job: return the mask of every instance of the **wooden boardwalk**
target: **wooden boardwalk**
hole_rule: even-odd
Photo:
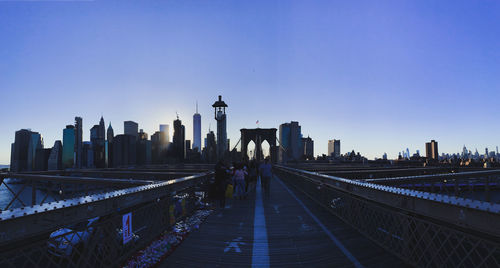
[[[160,267],[343,267],[399,267],[406,266],[399,259],[387,252],[299,192],[288,186],[275,177],[272,181],[269,195],[258,189],[250,193],[246,200],[233,200],[228,203],[226,208],[214,212],[198,230],[190,234],[182,244],[167,258],[163,261]]]

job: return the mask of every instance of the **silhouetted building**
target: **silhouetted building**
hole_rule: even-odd
[[[174,120],[174,126],[173,147],[173,151],[174,157],[181,160],[185,159],[186,155],[185,136],[185,128],[181,121],[178,117],[177,120]]]
[[[110,121],[107,131],[107,167],[113,167],[113,146],[114,132]]]
[[[106,154],[105,138],[106,140],[105,131],[105,126],[103,117],[101,117],[99,125],[95,125],[91,128],[90,133],[90,140],[92,144],[93,158],[93,163],[88,163],[87,166],[92,166],[98,168],[106,168]]]
[[[328,155],[335,158],[339,158],[341,154],[340,148],[340,140],[333,139],[328,141]]]
[[[159,126],[160,131],[159,140],[161,146],[160,150],[165,153],[166,153],[167,150],[170,143],[169,126],[168,124],[160,124]]]
[[[435,140],[431,140],[431,142],[426,143],[426,155],[427,159],[429,159],[438,160],[439,156],[438,151],[438,144]]]
[[[303,154],[302,141],[301,127],[298,122],[293,121],[290,123],[285,123],[280,125],[279,132],[279,143],[280,141],[279,160],[281,162],[286,162],[292,160],[296,160],[294,161],[300,160]]]
[[[205,145],[203,151],[203,158],[209,163],[215,163],[217,160],[217,150],[215,138],[215,133],[212,131],[210,131],[205,139]]]
[[[137,140],[138,138],[138,125],[136,122],[130,121],[124,121],[124,133],[125,135],[129,135],[134,136]]]
[[[225,108],[229,106],[222,100],[222,96],[218,95],[218,100],[211,106],[214,107],[215,119],[217,122],[217,159],[224,159],[225,154],[228,150],[227,143],[227,130],[226,132],[227,125],[227,121]]]
[[[75,147],[76,149],[75,140],[75,127],[72,125],[67,125],[65,129],[63,131],[63,142],[62,163],[62,167],[65,169],[74,167],[75,163]]]
[[[35,163],[35,167],[34,170],[39,171],[47,171],[48,169],[48,161],[51,153],[51,149],[50,148],[44,149],[46,148],[38,148],[36,151]]]
[[[15,141],[12,147],[10,170],[13,172],[17,172],[26,171],[28,168],[28,154],[31,138],[32,131],[25,129],[23,129],[15,132]]]
[[[304,150],[303,155],[304,153],[304,158],[308,160],[313,160],[314,158],[314,141],[309,137],[305,138],[302,138],[302,146]]]
[[[162,163],[163,157],[162,158],[162,153],[160,139],[161,132],[160,131],[156,131],[151,137],[151,145],[152,163],[154,164],[158,164]]]
[[[60,140],[56,140],[53,147],[52,148],[48,161],[48,170],[61,170],[62,168],[62,154],[63,148],[62,143]]]
[[[150,165],[151,163],[152,147],[152,142],[148,140],[148,135],[141,129],[139,133],[138,134],[139,138],[137,146],[137,164],[140,165]]]
[[[136,165],[136,150],[137,140],[135,136],[122,134],[124,135],[118,135],[114,137],[113,142],[113,163],[114,167],[128,166],[132,166]]]
[[[27,171],[32,171],[37,170],[36,168],[36,164],[37,160],[36,159],[37,154],[37,150],[42,149],[43,149],[43,140],[41,136],[38,132],[31,132],[31,134],[28,151],[27,162]],[[43,156],[43,152],[38,154],[42,157]]]
[[[82,167],[87,168],[94,168],[95,166],[95,158],[94,160],[95,153],[93,149],[94,147],[93,143],[89,141],[85,141],[84,143],[83,141],[82,152]]]
[[[195,151],[201,152],[201,116],[198,112],[198,104],[196,104],[196,112],[193,116],[193,144],[192,148],[194,152]]]
[[[83,135],[82,137],[83,132],[82,119],[81,117],[75,117],[75,139],[74,143],[75,161],[75,167],[77,168],[81,168],[82,164],[82,147]],[[63,145],[64,147],[64,143],[63,141]]]

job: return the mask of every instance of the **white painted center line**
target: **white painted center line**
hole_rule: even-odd
[[[269,254],[267,234],[267,230],[266,226],[265,217],[263,205],[263,200],[260,176],[258,182],[256,186],[256,198],[254,218],[254,232],[252,258],[252,267],[269,267]]]
[[[275,177],[274,177],[290,194],[303,208],[309,216],[311,216],[313,219],[321,228],[335,244],[343,253],[353,264],[354,266],[358,268],[362,268],[363,266],[345,247],[320,221],[304,204],[279,178]]]

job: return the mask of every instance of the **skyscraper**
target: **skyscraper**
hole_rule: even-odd
[[[76,149],[75,140],[75,127],[72,125],[67,125],[65,129],[63,131],[63,142],[62,163],[62,167],[65,168],[71,168],[74,166],[75,162],[75,147]]]
[[[125,135],[129,135],[134,136],[137,140],[138,138],[138,125],[136,122],[130,121],[124,121],[124,133]]]
[[[205,160],[210,163],[215,163],[217,159],[217,150],[215,138],[215,133],[212,131],[210,131],[205,139],[205,148],[203,149],[204,155]]]
[[[174,130],[173,143],[173,147],[174,157],[181,160],[184,160],[186,156],[185,135],[185,128],[180,119],[177,116],[177,118],[174,122]]]
[[[439,156],[438,151],[438,144],[435,140],[431,140],[431,142],[426,143],[426,155],[427,159],[429,159],[438,160]]]
[[[166,153],[167,150],[170,143],[169,126],[168,124],[160,124],[160,130],[158,138],[159,138],[159,145],[158,149],[160,154]]]
[[[305,159],[310,160],[314,159],[314,142],[309,136],[306,138],[302,138],[302,146],[304,151],[303,154]]]
[[[81,168],[82,164],[82,141],[83,137],[82,136],[83,132],[82,119],[81,117],[75,117],[75,139],[74,143],[75,161],[75,167],[77,168]],[[63,147],[64,145],[64,140],[63,142]]]
[[[198,112],[198,104],[196,104],[196,112],[193,116],[193,145],[192,147],[193,151],[198,150],[196,151],[201,152],[201,116]]]
[[[62,144],[60,140],[56,140],[50,154],[48,162],[48,170],[58,170],[62,169],[62,152],[63,148]]]
[[[36,167],[36,154],[38,149],[43,149],[43,140],[41,136],[38,132],[31,132],[30,143],[29,141],[27,160],[27,170],[30,171],[36,170],[35,165]]]
[[[333,139],[328,141],[328,155],[333,157],[335,158],[339,158],[341,153],[340,150],[340,140]]]
[[[222,96],[218,95],[218,100],[211,106],[214,107],[215,119],[217,122],[217,159],[224,159],[226,151],[228,151],[227,142],[227,133],[226,128],[227,128],[225,108],[229,106],[222,100]]]
[[[151,158],[152,144],[150,140],[148,140],[148,134],[143,131],[143,129],[140,129],[138,142],[137,147],[137,164],[140,165],[150,165],[151,163]]]
[[[291,160],[300,160],[303,154],[302,141],[301,127],[298,122],[294,121],[289,122],[291,123],[285,123],[280,125],[279,132],[279,140],[280,144],[279,155],[279,162],[285,162]]]
[[[90,133],[90,137],[93,156],[92,158],[93,162],[87,164],[88,167],[92,166],[98,168],[106,168],[106,157],[105,153],[106,153],[105,143],[106,139],[105,132],[105,127],[103,117],[101,117],[99,125],[95,125],[91,128]],[[89,161],[91,160],[86,160]]]
[[[113,163],[114,167],[128,166],[132,166],[136,165],[136,158],[137,140],[135,136],[122,134],[124,135],[116,135],[113,140]]]
[[[31,130],[23,129],[15,132],[15,141],[12,147],[10,170],[14,172],[26,171],[28,167],[28,156],[29,146],[31,139]]]
[[[107,154],[107,167],[113,167],[113,146],[114,132],[110,121],[107,131]]]

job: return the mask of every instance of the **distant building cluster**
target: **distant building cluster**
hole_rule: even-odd
[[[23,129],[15,132],[15,140],[11,147],[11,161],[10,170],[14,172],[91,168],[103,168],[141,166],[159,164],[191,162],[192,163],[214,163],[219,159],[229,156],[229,142],[226,131],[226,115],[225,110],[227,106],[219,95],[219,100],[213,105],[217,122],[217,142],[215,133],[209,130],[204,141],[204,149],[201,143],[201,116],[198,112],[198,105],[196,105],[196,112],[193,116],[193,143],[186,139],[185,127],[178,116],[173,122],[173,133],[172,142],[170,139],[169,124],[159,124],[159,130],[149,137],[148,133],[139,128],[139,123],[132,121],[124,121],[124,133],[116,135],[110,122],[106,131],[104,117],[100,118],[99,124],[94,125],[90,130],[90,141],[83,141],[82,117],[75,117],[74,124],[67,125],[63,130],[62,140],[57,140],[51,148],[45,148],[42,135],[29,129]]]
[[[56,140],[52,147],[45,148],[42,135],[29,129],[22,129],[15,132],[15,140],[11,147],[11,172],[91,168],[106,168],[157,165],[176,163],[215,163],[219,160],[231,161],[262,160],[264,156],[261,145],[263,141],[269,142],[269,154],[272,161],[282,163],[313,161],[333,163],[367,163],[368,159],[359,152],[352,150],[342,154],[340,139],[328,140],[327,155],[314,156],[314,140],[310,137],[304,138],[298,121],[280,124],[278,136],[276,136],[277,128],[265,129],[240,129],[242,137],[232,150],[227,135],[227,119],[226,110],[228,106],[219,95],[218,100],[212,105],[217,126],[217,133],[209,129],[202,143],[201,128],[201,116],[198,112],[198,103],[193,118],[193,141],[186,140],[186,130],[178,115],[172,125],[174,129],[171,142],[169,124],[160,124],[159,129],[150,136],[140,128],[138,123],[133,121],[124,121],[124,133],[115,135],[110,122],[106,129],[103,116],[90,130],[90,141],[83,141],[82,117],[75,117],[74,123],[66,126],[63,130],[62,140]],[[449,164],[467,166],[481,166],[488,167],[492,165],[500,166],[500,155],[497,146],[496,151],[489,151],[487,147],[484,154],[479,154],[477,148],[474,154],[464,146],[461,153],[439,155],[438,141],[432,140],[425,144],[425,156],[421,156],[418,150],[413,155],[408,148],[400,152],[397,160],[388,160],[387,153],[374,161],[386,165],[398,164],[409,165],[436,165]],[[252,140],[256,145],[255,151],[248,154],[248,144]],[[236,146],[241,143],[242,150],[238,153]]]

